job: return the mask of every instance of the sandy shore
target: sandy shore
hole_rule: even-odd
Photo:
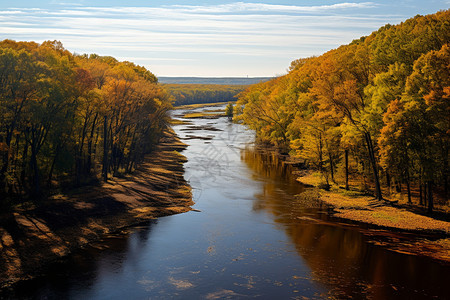
[[[47,201],[38,207],[18,210],[0,216],[0,287],[5,287],[23,279],[27,279],[39,274],[42,267],[66,255],[72,251],[100,238],[107,234],[128,226],[141,223],[155,218],[190,211],[193,204],[190,185],[183,178],[184,170],[183,165],[187,158],[178,153],[186,147],[173,132],[168,132],[159,145],[157,150],[150,154],[133,174],[125,178],[113,178],[108,183],[104,183],[99,186],[88,186],[77,190],[68,195],[58,195]]]

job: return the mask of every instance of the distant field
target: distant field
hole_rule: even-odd
[[[249,85],[270,80],[273,77],[249,77],[251,78],[243,77],[222,77],[218,78],[198,77],[158,77],[158,82],[165,84],[206,84],[229,85]]]

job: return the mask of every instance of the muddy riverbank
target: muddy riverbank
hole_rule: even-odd
[[[156,150],[147,156],[144,162],[132,175],[122,178],[114,178],[98,186],[86,186],[68,195],[58,195],[38,206],[26,209],[19,209],[0,216],[0,287],[6,287],[18,281],[39,275],[41,268],[65,256],[71,252],[101,238],[105,235],[125,227],[141,223],[155,218],[189,211],[192,204],[191,188],[183,177],[185,157],[179,153],[187,147],[172,131],[167,133]]]
[[[378,201],[372,196],[365,195],[361,192],[355,191],[347,191],[336,186],[331,188],[331,190],[318,189],[319,182],[312,172],[305,172],[297,180],[313,189],[317,189],[319,199],[333,208],[333,216],[342,220],[365,225],[374,228],[395,232],[404,232],[424,237],[419,240],[421,241],[405,242],[400,243],[392,250],[400,252],[430,257],[450,264],[450,223],[448,220],[448,215],[444,212],[436,212],[433,214],[426,214],[411,207],[399,205],[389,199],[382,201]]]

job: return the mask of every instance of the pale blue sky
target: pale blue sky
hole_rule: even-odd
[[[387,23],[396,24],[418,14],[426,15],[450,7],[450,0],[434,1],[396,0],[384,1],[321,1],[260,0],[248,1],[154,1],[132,0],[125,1],[111,0],[100,1],[66,0],[36,1],[16,0],[1,0],[0,5],[0,39],[9,39],[41,42],[45,40],[60,40],[69,51],[80,53],[95,53],[114,56],[120,60],[129,60],[146,67],[158,76],[273,76],[285,73],[291,61],[298,58],[318,55],[372,32]]]

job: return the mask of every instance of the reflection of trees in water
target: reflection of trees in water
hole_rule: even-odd
[[[73,298],[73,287],[88,290],[97,283],[104,278],[105,274],[119,273],[124,271],[122,266],[129,263],[137,267],[141,262],[141,255],[146,253],[142,250],[146,247],[152,230],[157,222],[157,220],[152,220],[147,224],[140,227],[133,228],[128,232],[113,234],[108,237],[85,248],[75,252],[62,261],[51,266],[46,271],[45,276],[24,282],[12,292],[11,298],[62,299],[66,299]]]
[[[263,189],[261,193],[255,195],[255,199],[258,199],[253,204],[253,210],[259,210],[266,209],[266,206],[272,206],[272,211],[278,211],[277,207],[285,203],[278,198],[289,199],[294,195],[301,193],[303,189],[302,185],[298,183],[292,175],[292,169],[290,165],[285,165],[275,153],[271,152],[261,151],[250,148],[246,148],[241,151],[241,160],[245,162],[250,169],[254,171],[252,175],[252,179],[258,182],[263,182]]]
[[[270,151],[256,150],[252,148],[247,147],[241,151],[241,158],[252,170],[256,171],[254,175],[263,176],[270,179],[274,180],[279,181],[280,184],[287,181],[290,183],[296,180],[291,174],[293,170],[291,166],[283,163],[280,158],[276,153]]]
[[[446,296],[446,283],[444,278],[450,278],[449,269],[427,258],[405,255],[391,251],[387,248],[375,245],[377,239],[363,234],[361,228],[351,228],[331,222],[329,217],[323,210],[320,205],[308,205],[308,201],[314,198],[305,200],[303,196],[294,196],[304,190],[291,174],[293,170],[288,166],[284,166],[276,154],[246,149],[241,152],[241,158],[250,169],[254,171],[253,178],[263,184],[261,193],[255,194],[254,210],[268,210],[275,218],[275,222],[281,224],[292,241],[298,252],[312,270],[312,279],[329,287],[331,296],[346,298],[350,296],[357,298],[367,296],[376,299],[385,299],[397,297],[420,298],[425,294],[440,296]],[[391,234],[390,240],[398,240],[403,237]],[[377,234],[376,230],[371,233]]]
[[[79,265],[83,263],[88,267],[92,268],[92,270],[81,270],[82,273],[89,272],[98,273],[100,270],[102,273],[117,272],[120,267],[125,263],[139,265],[139,259],[138,255],[145,252],[141,250],[146,247],[152,230],[158,220],[153,220],[145,225],[139,227],[131,228],[130,232],[114,234],[103,240],[84,250],[80,251],[77,256],[72,258],[73,265]]]

